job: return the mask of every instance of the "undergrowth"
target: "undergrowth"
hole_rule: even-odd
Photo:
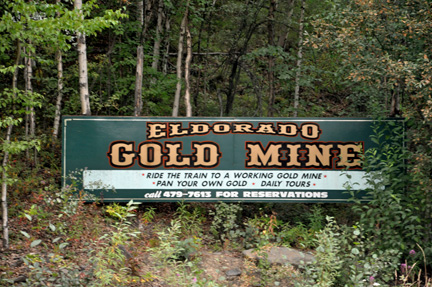
[[[24,173],[31,178],[11,185],[10,209],[11,221],[11,250],[5,250],[0,266],[0,281],[5,287],[13,283],[23,286],[150,286],[154,285],[183,286],[227,286],[227,276],[212,277],[203,267],[203,261],[209,253],[229,252],[237,254],[246,249],[265,250],[275,245],[311,251],[317,260],[297,269],[287,265],[278,266],[270,264],[265,260],[254,261],[243,259],[242,272],[236,282],[245,286],[284,286],[379,286],[432,286],[430,275],[432,245],[421,239],[428,234],[426,220],[422,217],[425,207],[417,208],[413,202],[420,196],[413,178],[405,171],[410,155],[402,147],[394,146],[383,131],[377,128],[373,140],[380,146],[381,154],[372,149],[364,158],[369,189],[367,190],[368,204],[354,200],[349,207],[353,215],[351,222],[346,219],[347,205],[291,205],[258,204],[254,206],[241,203],[159,203],[143,205],[136,202],[103,204],[96,201],[86,203],[87,196],[71,185],[58,190],[55,171],[34,168]],[[22,163],[14,161],[11,174],[22,169]],[[23,282],[16,282],[19,275],[25,276]],[[22,264],[10,263],[18,257]]]

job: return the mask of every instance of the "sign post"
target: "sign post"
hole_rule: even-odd
[[[349,183],[360,191],[365,190],[367,185],[362,168],[362,158],[366,150],[377,147],[371,140],[373,119],[295,118],[173,118],[109,117],[93,117],[69,116],[63,118],[63,156],[62,160],[63,184],[68,184],[71,175],[76,179],[83,190],[107,201],[206,201],[315,202],[346,202],[351,196],[345,189]]]

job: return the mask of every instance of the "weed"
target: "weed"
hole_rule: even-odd
[[[295,285],[298,286],[332,286],[339,274],[339,272],[342,267],[342,261],[339,255],[340,246],[339,239],[340,233],[339,228],[335,223],[332,218],[328,218],[328,224],[324,229],[317,234],[318,247],[316,249],[316,261],[307,266],[305,270],[306,277],[302,285]]]
[[[181,230],[182,225],[179,219],[171,221],[171,226],[161,231],[157,232],[160,244],[148,250],[152,252],[151,255],[160,265],[165,272],[163,278],[166,284],[170,286],[216,286],[214,282],[208,280],[202,276],[203,271],[199,267],[199,257],[190,257],[191,253],[197,253],[199,246],[199,241],[195,238],[189,238],[182,240],[180,237],[182,233]]]
[[[126,206],[118,204],[119,203],[112,203],[106,206],[105,211],[108,215],[114,219],[118,220],[121,222],[125,221],[128,217],[132,217],[136,215],[132,213],[137,209],[137,207],[133,205],[136,205],[140,203],[133,203],[131,200]]]
[[[159,244],[154,247],[148,249],[154,253],[152,255],[162,266],[167,267],[174,261],[179,260],[179,255],[182,250],[181,248],[177,248],[175,242],[179,242],[179,237],[181,233],[181,223],[177,220],[173,220],[170,227],[161,231],[157,232],[159,239]]]
[[[399,252],[391,249],[379,250],[373,248],[372,240],[366,237],[361,227],[357,226],[350,227],[338,226],[335,222],[333,218],[328,217],[328,222],[324,229],[317,233],[316,261],[308,265],[304,266],[304,279],[299,286],[367,286],[381,284],[391,281],[392,273],[396,269]]]
[[[230,242],[235,244],[240,238],[244,237],[245,233],[241,228],[239,221],[242,208],[239,204],[219,202],[215,207],[216,207],[215,211],[210,211],[210,215],[214,217],[211,226],[211,231],[214,237],[222,243],[226,245]]]
[[[137,203],[130,201],[125,207],[117,204],[110,205],[110,208],[105,211],[119,221],[113,224],[114,231],[105,234],[99,238],[102,245],[100,249],[92,253],[90,260],[94,267],[94,271],[95,281],[93,282],[94,286],[129,286],[134,282],[144,282],[151,281],[153,277],[150,273],[141,278],[138,265],[131,254],[127,251],[128,243],[132,238],[136,238],[140,232],[130,230],[130,223],[127,219],[135,215],[134,212],[137,208]]]
[[[282,223],[277,220],[275,212],[269,216],[267,214],[260,216],[261,217],[256,216],[252,219],[247,220],[245,223],[245,240],[244,244],[246,248],[253,247],[261,247],[275,242],[280,243],[281,239],[279,235],[279,230]]]
[[[301,223],[296,224],[298,225],[293,226],[286,224],[282,225],[281,229],[278,235],[280,239],[281,244],[286,246],[295,247],[301,249],[313,249],[316,245],[316,239],[315,234],[317,233],[312,230],[307,229],[305,225]]]
[[[311,231],[315,232],[319,231],[324,228],[325,222],[325,216],[323,213],[323,209],[318,205],[314,205],[312,208],[312,212],[309,216],[309,227]]]
[[[157,210],[153,207],[149,207],[145,209],[147,210],[143,213],[141,220],[145,224],[152,222],[155,217],[156,213],[155,210]]]
[[[288,264],[281,265],[277,264],[270,264],[266,258],[265,258],[267,254],[264,252],[258,252],[258,254],[262,259],[255,262],[251,260],[245,261],[244,266],[245,270],[244,275],[242,275],[243,286],[292,286],[291,282],[300,276],[299,272],[292,266]]]
[[[202,224],[205,220],[205,218],[201,212],[198,208],[193,208],[193,210],[189,212],[190,205],[183,202],[180,202],[175,214],[177,218],[181,225],[181,232],[184,234],[199,236],[201,236],[203,231]]]
[[[70,263],[66,264],[62,255],[51,253],[46,256],[41,256],[34,254],[29,254],[22,259],[30,270],[26,281],[21,284],[21,286],[72,286],[70,287],[88,286],[92,281],[93,275],[91,270],[80,269],[80,267]]]

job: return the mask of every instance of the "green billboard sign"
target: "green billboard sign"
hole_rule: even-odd
[[[106,201],[264,201],[287,202],[345,202],[351,197],[346,191],[347,182],[355,183],[355,188],[361,191],[367,188],[361,159],[367,149],[377,148],[370,138],[374,122],[370,119],[298,118],[155,118],[132,117],[94,117],[68,116],[63,118],[63,140],[62,171],[65,185],[69,184],[72,176],[83,190]]]

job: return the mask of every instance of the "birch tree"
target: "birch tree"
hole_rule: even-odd
[[[169,35],[171,30],[170,22],[170,18],[168,14],[168,12],[165,18],[165,33],[166,35],[164,41],[163,41],[165,49],[165,52],[162,59],[162,72],[165,76],[167,74],[168,68],[168,60],[170,45],[170,39]]]
[[[35,137],[23,139],[22,135],[17,132],[17,136],[13,140],[12,133],[13,126],[21,125],[27,114],[31,115],[29,131],[30,135],[35,135],[36,127],[34,113],[35,107],[40,108],[42,96],[33,90],[32,80],[33,76],[32,59],[37,57],[36,52],[43,51],[44,47],[52,45],[66,49],[66,42],[71,40],[71,37],[63,35],[59,37],[64,30],[78,31],[78,43],[80,52],[85,51],[85,32],[92,34],[117,23],[116,19],[125,16],[119,11],[109,11],[102,17],[97,17],[83,21],[81,1],[75,1],[75,12],[71,13],[64,6],[52,4],[41,4],[37,1],[12,0],[1,7],[5,8],[0,17],[0,31],[2,35],[1,53],[16,51],[16,59],[12,66],[6,66],[0,65],[0,74],[5,75],[12,73],[12,84],[7,88],[0,90],[0,133],[5,133],[0,142],[1,162],[1,180],[2,191],[1,195],[3,246],[8,249],[9,243],[8,212],[7,207],[7,186],[15,180],[9,175],[10,163],[10,157],[34,147],[38,151],[41,141]],[[18,90],[18,73],[22,50],[25,46],[26,53],[24,80],[24,91]],[[84,114],[90,114],[88,92],[84,98],[88,102],[83,106]],[[40,11],[44,13],[44,17],[36,17],[33,11]],[[86,11],[90,10],[94,4],[90,2],[87,7]],[[54,21],[55,12],[61,12],[59,17]],[[80,89],[86,85],[81,85],[81,77],[80,76]],[[86,63],[85,57],[81,62]],[[84,44],[84,49],[79,45]]]
[[[304,22],[305,4],[305,0],[302,0],[301,3],[300,17],[299,24],[299,39],[298,44],[297,63],[296,68],[297,68],[295,81],[294,102],[294,112],[293,116],[296,117],[298,116],[299,97],[300,89],[300,81],[302,64],[303,54],[303,32]]]
[[[190,68],[192,60],[192,39],[189,27],[189,25],[186,25],[186,34],[187,52],[187,56],[185,60],[185,101],[186,113],[186,117],[191,117],[192,115],[191,95],[190,74]]]
[[[2,214],[2,229],[3,237],[2,239],[3,243],[3,247],[7,249],[9,248],[9,235],[8,216],[7,195],[8,181],[7,170],[9,158],[9,151],[5,150],[3,155],[2,166],[2,176],[1,180],[2,190],[1,196]],[[6,135],[3,145],[10,145],[10,138],[12,133],[13,123],[9,123],[9,125],[7,128]]]
[[[6,148],[2,148],[3,152],[2,168],[1,187],[2,192],[1,193],[2,222],[2,231],[3,235],[2,242],[3,247],[7,249],[9,248],[9,235],[8,216],[7,195],[8,181],[7,170],[9,158],[9,152]],[[18,66],[20,62],[21,54],[21,49],[20,40],[17,40],[16,49],[16,57],[15,62],[13,67],[12,90],[13,99],[16,97],[16,93],[18,77]],[[13,116],[10,120],[12,121],[8,123],[5,139],[2,145],[9,145],[13,127]]]
[[[142,35],[143,37],[144,19],[144,2],[145,1],[141,0],[137,2],[138,20],[140,24],[139,35],[139,44],[137,48],[137,57],[135,86],[135,90],[134,103],[135,101],[134,110],[134,116],[140,116],[143,107],[142,92],[143,68],[144,56],[143,46],[143,42]]]
[[[78,53],[79,73],[79,85],[81,108],[81,114],[87,116],[91,115],[90,102],[89,92],[88,85],[88,76],[86,44],[86,38],[85,33],[81,31],[77,31],[77,49]],[[79,11],[82,20],[84,20],[84,16],[82,12],[82,0],[74,0],[74,8]]]
[[[29,113],[28,107],[34,108],[35,104],[40,108],[40,104],[36,98],[39,95],[19,92],[17,88],[18,78],[18,67],[21,56],[21,49],[20,42],[17,40],[17,50],[15,63],[12,67],[13,78],[12,79],[12,87],[11,91],[5,90],[0,95],[0,104],[3,113],[0,119],[0,132],[6,127],[6,133],[4,139],[0,145],[0,151],[2,152],[3,156],[1,164],[1,198],[2,220],[2,244],[5,249],[9,249],[9,234],[8,211],[7,197],[8,189],[8,185],[13,182],[13,178],[9,178],[9,171],[10,167],[9,162],[11,155],[20,153],[33,147],[39,150],[39,141],[34,139],[17,140],[11,141],[13,127],[20,124],[23,120],[22,116]],[[1,67],[0,69],[0,73],[4,74],[12,70]]]
[[[55,110],[55,115],[53,131],[53,139],[56,139],[58,136],[61,114],[61,107],[63,96],[63,66],[62,55],[62,51],[58,49],[56,52],[57,72],[57,94]]]
[[[177,117],[179,113],[180,98],[182,86],[182,67],[184,39],[184,37],[186,33],[186,28],[188,19],[189,9],[189,1],[187,1],[186,5],[186,9],[181,22],[180,28],[180,32],[178,44],[177,61],[176,67],[177,75],[177,81],[175,94],[173,108],[172,116]]]
[[[27,96],[27,97],[31,98],[33,93],[32,81],[33,75],[32,63],[32,59],[30,54],[29,54],[25,57],[24,62],[25,68],[24,72],[25,92]],[[35,134],[35,120],[34,107],[29,107],[28,109],[28,113],[26,117],[26,138],[30,138],[29,137],[33,138]]]
[[[61,107],[63,96],[63,67],[62,52],[59,46],[56,50],[56,54],[55,57],[57,64],[57,94],[55,110],[55,116],[53,129],[53,133],[52,136],[55,140],[58,136],[61,114]],[[60,4],[60,0],[56,0],[56,4]],[[60,13],[58,12],[56,17],[60,17]]]
[[[152,15],[151,9],[152,5],[152,1],[146,1],[145,4],[143,0],[139,0],[137,4],[138,19],[140,24],[139,34],[138,36],[139,40],[139,44],[137,48],[137,60],[136,69],[135,90],[134,103],[135,101],[134,112],[134,116],[140,116],[142,112],[143,106],[142,92],[143,80],[144,58],[144,43],[147,31],[148,25]]]

